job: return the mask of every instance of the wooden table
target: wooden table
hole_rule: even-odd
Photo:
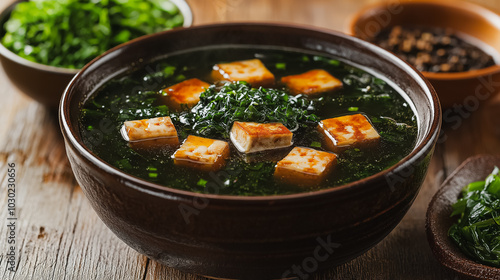
[[[91,207],[74,178],[66,157],[56,115],[23,95],[9,81],[4,72],[0,69],[0,109],[2,122],[0,133],[0,279],[205,279],[163,266],[132,250],[114,235],[99,219]],[[459,120],[444,124],[445,139],[438,144],[426,179],[417,199],[403,220],[391,234],[367,253],[348,263],[311,277],[315,279],[459,279],[439,265],[432,254],[426,240],[424,223],[426,208],[432,196],[446,177],[467,157],[481,153],[500,154],[500,97],[483,103],[478,111],[464,113]],[[194,11],[195,24],[234,21],[275,21],[318,26],[343,31],[348,16],[370,1],[312,0],[188,0]],[[16,183],[16,245],[17,273],[7,271],[8,250],[7,173],[9,163],[15,163]],[[475,1],[500,12],[500,2],[493,0]],[[1,0],[0,8],[5,6],[13,0]]]

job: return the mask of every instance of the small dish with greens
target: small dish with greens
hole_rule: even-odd
[[[498,166],[500,166],[500,158],[488,155],[471,157],[463,163],[443,184],[430,203],[427,215],[427,235],[432,250],[438,260],[445,266],[464,276],[475,279],[497,279],[500,274],[499,261],[500,257],[499,248],[500,224],[498,219],[500,202],[500,180]]]
[[[109,0],[96,2],[88,0],[83,1],[69,0],[62,1],[48,0],[37,0],[35,1],[16,1],[0,13],[0,61],[9,79],[24,93],[41,103],[53,108],[57,107],[62,93],[69,82],[82,66],[110,48],[140,36],[180,26],[187,27],[192,24],[192,13],[187,3],[182,0],[154,0],[142,1],[138,0],[128,1]]]
[[[16,3],[9,16],[2,24],[0,33],[2,46],[19,56],[30,61],[50,66],[74,69],[79,69],[106,50],[135,38],[177,27],[190,26],[192,17],[184,1],[160,0],[131,0],[127,1],[111,0],[102,1],[78,0],[39,0],[35,1],[23,1]]]

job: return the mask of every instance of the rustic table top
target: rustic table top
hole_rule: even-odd
[[[11,84],[4,72],[0,68],[0,114],[2,121],[0,131],[0,279],[206,279],[166,267],[134,251],[117,238],[98,218],[75,180],[66,157],[56,115],[25,96]],[[353,261],[317,275],[313,279],[458,279],[458,277],[441,266],[432,255],[425,234],[425,214],[429,201],[445,178],[467,157],[481,153],[500,154],[500,96],[483,103],[475,112],[463,111],[459,118],[444,122],[444,136],[438,144],[425,181],[415,202],[400,224],[378,245]],[[343,31],[348,17],[362,6],[373,1],[309,0],[187,0],[193,9],[195,24],[235,21],[268,21],[310,25]],[[7,200],[8,166],[15,162],[16,184],[16,246],[17,272],[10,272],[7,265],[9,249]],[[478,0],[474,1],[500,12],[500,2],[495,0]],[[0,0],[0,9],[9,4],[13,0]]]

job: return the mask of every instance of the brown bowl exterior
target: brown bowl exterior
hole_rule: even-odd
[[[426,173],[439,130],[441,113],[437,97],[428,82],[415,70],[391,54],[373,45],[341,33],[281,25],[253,24],[222,24],[195,27],[183,30],[170,31],[142,38],[112,50],[85,67],[71,82],[62,98],[59,114],[67,152],[74,174],[93,207],[105,224],[121,239],[136,250],[168,266],[197,274],[220,278],[257,279],[273,279],[305,275],[343,263],[365,252],[385,237],[400,221],[415,199]],[[167,54],[194,47],[228,44],[291,47],[340,57],[383,73],[405,91],[416,109],[420,124],[417,147],[410,155],[390,169],[365,179],[340,187],[308,193],[289,195],[247,197],[198,194],[174,189],[148,182],[126,174],[100,160],[83,145],[78,125],[80,105],[106,80],[134,67],[139,67]],[[216,177],[223,178],[224,173],[217,173]]]
[[[414,1],[405,1],[394,3],[381,3],[366,7],[353,16],[348,27],[348,33],[365,40],[370,40],[381,30],[398,25],[416,25],[445,28],[449,28],[476,39],[485,44],[499,55],[500,53],[500,16],[485,8],[474,4],[460,1],[432,0],[418,0]],[[423,72],[424,76],[429,79],[438,94],[443,108],[450,108],[455,105],[470,105],[467,103],[482,101],[490,97],[500,91],[500,64],[478,70],[455,73],[441,73]]]
[[[62,93],[77,71],[71,72],[73,71],[66,72],[46,70],[33,67],[25,63],[20,63],[0,51],[0,62],[6,74],[10,80],[19,90],[33,99],[50,108],[56,109],[59,104]],[[0,45],[0,48],[6,49]]]
[[[444,181],[439,190],[434,196],[431,201],[428,208],[426,218],[426,227],[427,237],[431,248],[438,261],[445,266],[468,279],[489,280],[500,279],[500,268],[496,268],[478,263],[468,258],[452,241],[448,235],[448,230],[457,219],[450,216],[453,211],[452,205],[457,201],[463,188],[467,185],[472,182],[484,180],[492,171],[495,166],[500,166],[500,156],[486,155],[480,155],[469,158],[463,163]]]

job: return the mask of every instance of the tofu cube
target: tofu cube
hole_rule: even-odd
[[[290,153],[283,159],[277,163],[274,174],[275,178],[281,182],[294,185],[310,187],[320,184],[334,168],[337,162],[337,157],[335,154],[302,147],[294,147]]]
[[[236,81],[245,81],[249,83],[254,87],[269,87],[274,85],[275,79],[274,75],[269,71],[259,59],[252,59],[250,60],[239,61],[227,63],[216,64],[213,68],[212,74],[212,78],[217,81],[221,81],[224,80],[233,82]]]
[[[223,167],[226,159],[229,155],[229,145],[227,142],[223,141],[205,138],[189,135],[185,142],[181,146],[173,155],[175,165],[191,167],[204,171],[216,171]]]
[[[176,129],[170,118],[171,117],[160,117],[156,118],[129,121],[126,121],[122,127],[121,132],[124,139],[129,142],[129,145],[133,148],[142,149],[146,149],[154,147],[177,146],[179,143]]]
[[[282,77],[281,82],[287,86],[293,94],[297,94],[314,95],[325,92],[332,91],[342,88],[342,82],[330,74],[326,71],[321,69],[315,69],[301,74]]]
[[[126,121],[123,126],[121,132],[124,139],[130,142],[134,141],[149,140],[159,138],[177,138],[177,132],[175,127],[172,122],[170,117],[157,117],[159,118],[144,119],[140,120]]]
[[[239,122],[235,121],[233,125],[230,134],[230,138],[235,147],[242,153],[252,153],[267,150],[277,149],[291,146],[293,133],[288,130],[282,123],[266,123],[266,124],[250,122]]]
[[[201,93],[211,85],[207,83],[195,78],[193,78],[174,85],[166,88],[163,91],[164,95],[163,99],[166,105],[171,109],[175,111],[179,111],[183,109],[183,107],[191,108],[199,102]]]
[[[334,118],[322,120],[318,126],[319,131],[324,135],[324,143],[329,150],[336,152],[340,152],[348,148],[353,147],[361,148],[373,146],[379,143],[380,139],[380,136],[365,116],[361,114],[357,114],[353,115],[350,115]]]

